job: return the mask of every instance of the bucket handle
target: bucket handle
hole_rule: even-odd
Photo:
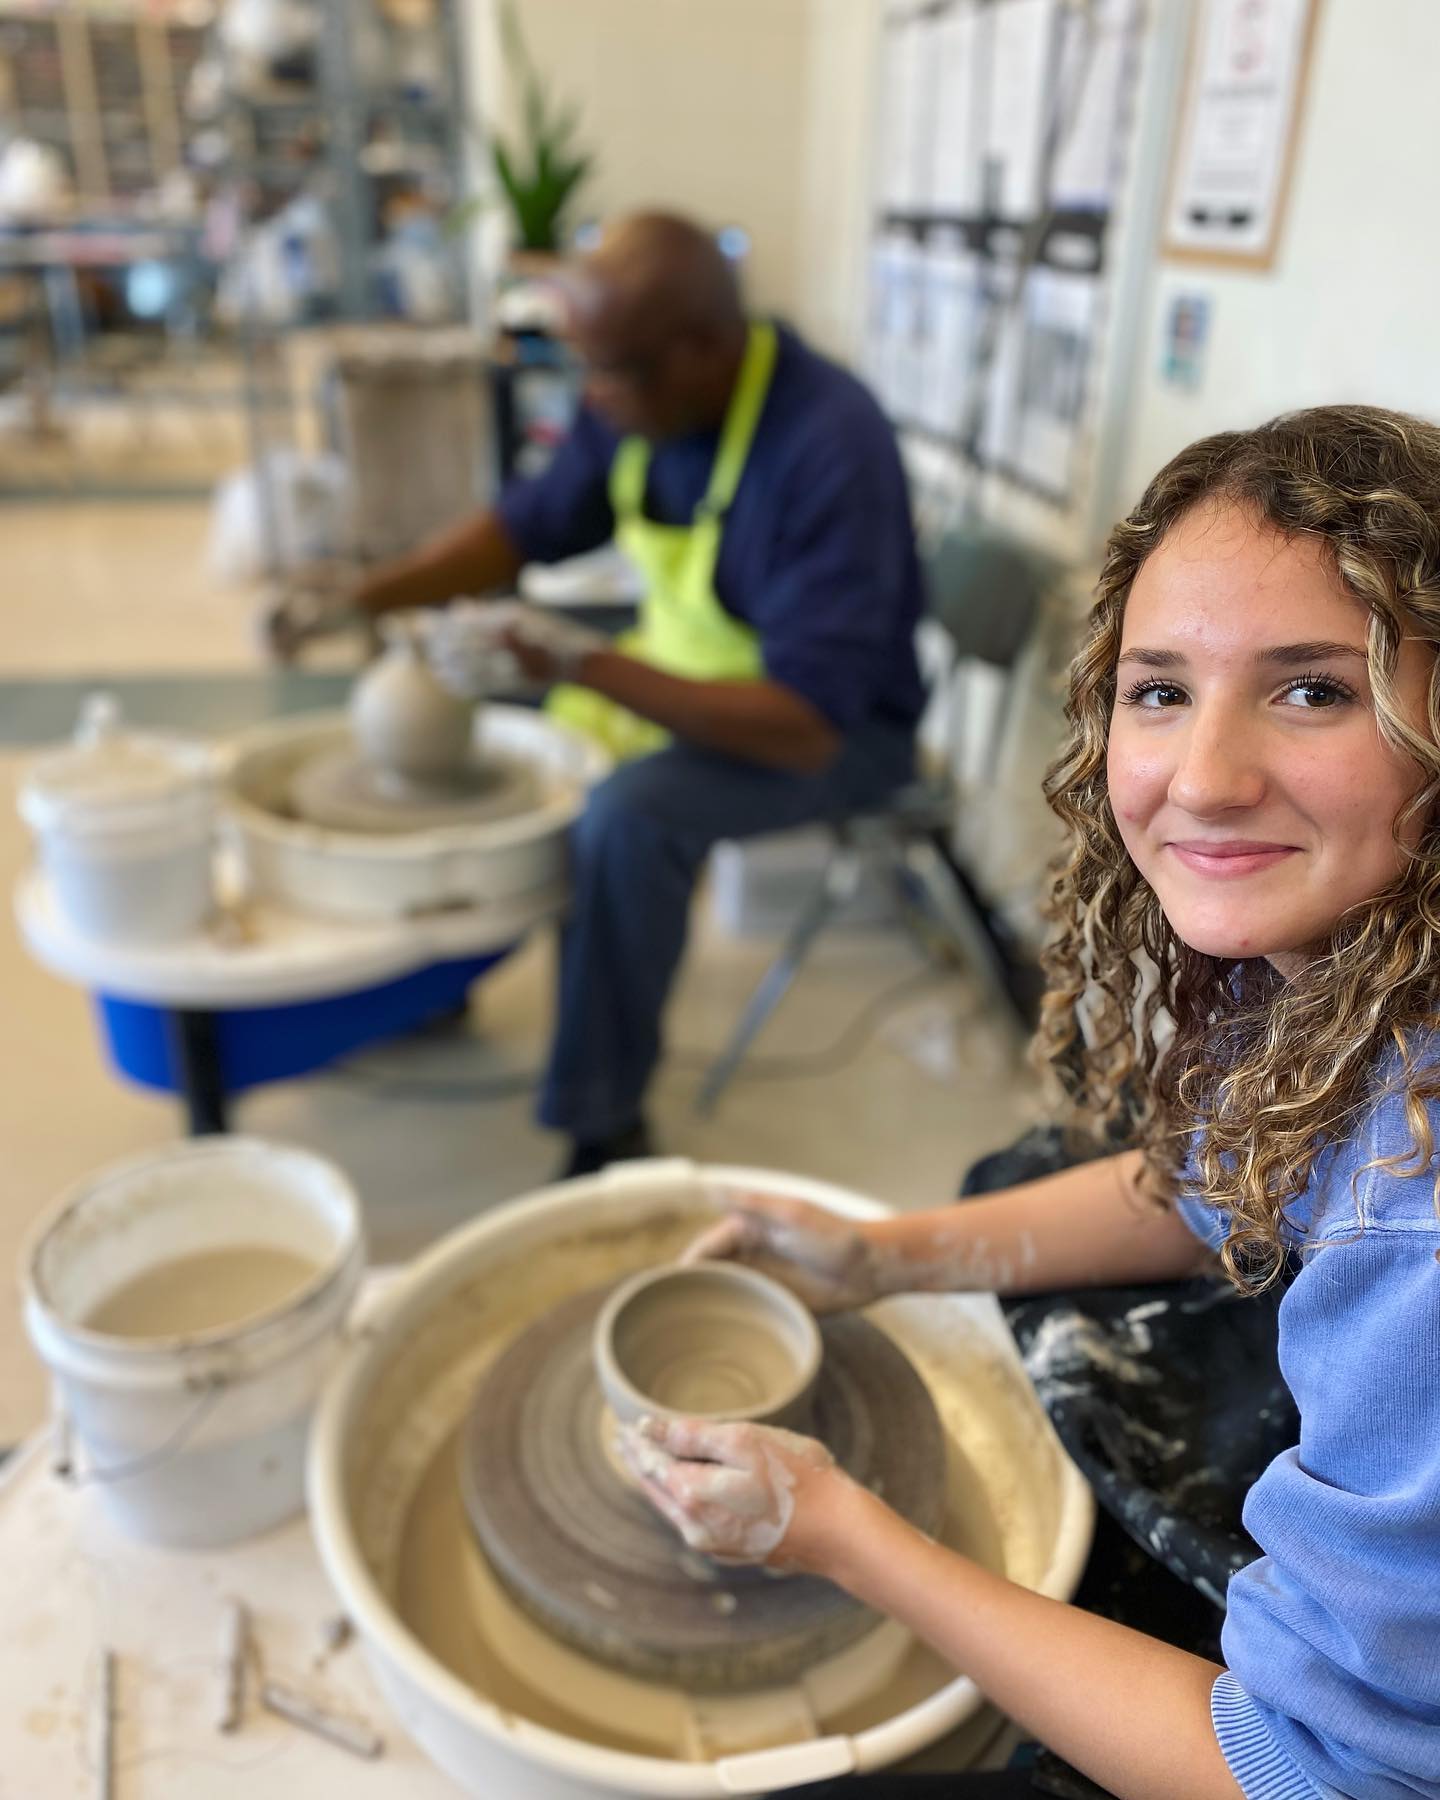
[[[147,1471],[178,1454],[212,1411],[229,1383],[227,1375],[215,1374],[198,1386],[195,1403],[181,1420],[158,1445],[138,1456],[116,1464],[79,1466],[74,1453],[71,1420],[57,1397],[53,1419],[54,1449],[52,1471],[56,1477],[77,1488],[122,1480]]]

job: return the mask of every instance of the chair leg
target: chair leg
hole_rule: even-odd
[[[789,988],[813,942],[837,911],[855,894],[862,870],[862,859],[856,850],[841,846],[832,854],[820,881],[789,932],[783,946],[754,991],[727,1046],[707,1071],[695,1103],[695,1110],[703,1116],[711,1113],[752,1043]]]
[[[950,860],[931,840],[916,838],[902,845],[897,875],[903,887],[913,884],[913,897],[1000,1003],[1005,1013],[1022,1032],[1028,1034],[1033,1021],[1015,980],[1016,974],[979,897]]]
[[[938,929],[933,910],[920,890],[920,883],[907,866],[903,845],[895,845],[882,860],[882,872],[888,880],[901,924],[921,958],[926,964],[934,964],[939,958]],[[969,962],[961,948],[953,943],[953,935],[947,931],[944,935],[948,947]]]

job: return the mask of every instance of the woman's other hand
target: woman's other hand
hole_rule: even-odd
[[[889,1291],[883,1281],[876,1256],[862,1225],[808,1202],[736,1189],[716,1188],[711,1197],[727,1209],[726,1216],[693,1241],[680,1259],[687,1265],[706,1260],[731,1260],[781,1281],[818,1315],[863,1307]]]
[[[619,1432],[619,1450],[650,1500],[692,1550],[723,1561],[821,1573],[837,1539],[846,1491],[854,1486],[822,1444],[793,1432],[748,1422],[646,1417]]]

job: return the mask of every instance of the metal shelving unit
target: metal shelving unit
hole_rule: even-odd
[[[322,26],[316,44],[314,81],[304,90],[283,87],[248,93],[233,85],[226,100],[225,125],[233,149],[222,176],[251,197],[252,220],[304,192],[320,194],[336,249],[333,288],[313,298],[306,318],[276,322],[249,304],[238,318],[251,463],[258,476],[268,564],[277,573],[285,560],[271,473],[277,453],[299,448],[304,395],[298,392],[288,342],[304,331],[375,323],[398,316],[387,267],[383,209],[397,193],[420,187],[447,209],[458,197],[463,159],[465,105],[459,0],[436,0],[433,29],[439,36],[440,85],[427,94],[368,79],[358,46],[372,0],[318,0]],[[462,241],[454,237],[445,250],[450,303],[443,317],[427,316],[426,325],[463,325],[467,313]]]

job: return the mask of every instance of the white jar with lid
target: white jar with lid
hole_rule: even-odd
[[[187,937],[202,926],[214,908],[212,854],[215,818],[213,753],[203,742],[167,734],[132,732],[123,728],[112,696],[97,694],[86,699],[73,744],[36,759],[21,778],[20,813],[35,834],[41,859],[62,912],[74,929],[97,941],[129,945],[166,943]]]

